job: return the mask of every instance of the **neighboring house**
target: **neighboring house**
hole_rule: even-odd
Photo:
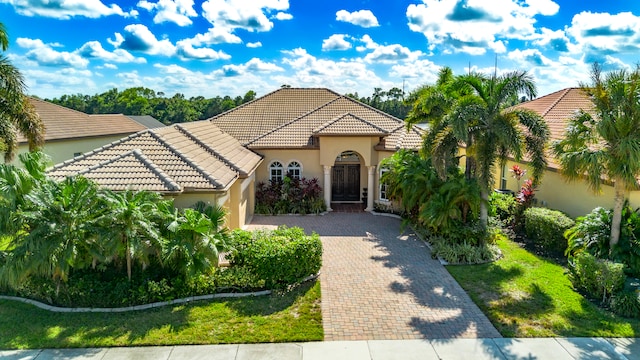
[[[126,136],[148,128],[165,126],[150,116],[127,116],[120,114],[110,114],[90,115],[42,100],[30,98],[30,101],[45,125],[45,143],[43,151],[50,156],[54,164],[70,159],[83,153],[112,142]],[[27,140],[19,134],[18,153],[28,152]]]
[[[157,190],[176,197],[177,206],[188,206],[199,200],[222,203],[229,209],[228,226],[242,228],[250,219],[255,199],[255,182],[266,182],[272,179],[281,179],[288,173],[299,177],[318,178],[324,192],[324,198],[329,210],[332,202],[360,202],[366,189],[367,195],[366,210],[373,210],[374,202],[386,202],[384,187],[380,183],[380,162],[401,148],[420,148],[422,131],[416,127],[408,129],[403,121],[355,100],[326,89],[307,89],[283,88],[207,120],[170,126],[166,128],[143,131],[80,157],[55,166],[49,173],[58,177],[79,173],[89,176],[101,185],[115,189],[129,188]],[[150,138],[157,148],[168,148],[183,168],[204,179],[199,181],[205,188],[181,183],[176,177],[179,173],[169,173],[173,163],[162,166],[159,162],[164,156],[153,157],[156,150],[145,150],[144,143],[137,139],[143,136]],[[135,171],[147,174],[145,180],[128,176]],[[172,179],[182,190],[170,187],[167,179]],[[102,170],[113,165],[117,171]],[[141,155],[149,159],[146,163]]]
[[[548,165],[535,196],[539,205],[560,210],[573,217],[581,216],[586,214],[596,207],[601,206],[609,208],[613,207],[614,192],[612,186],[608,185],[603,186],[602,195],[595,195],[588,187],[585,181],[568,182],[560,175],[560,166],[551,154],[547,159]],[[578,110],[582,110],[593,113],[593,104],[586,93],[578,88],[567,88],[515,106],[534,111],[543,117],[547,123],[551,132],[550,141],[560,140],[563,136],[569,120]],[[518,184],[509,171],[514,162],[509,161],[501,171],[497,179],[496,188],[504,188],[517,191],[527,177],[526,175]],[[635,207],[640,206],[640,192],[635,191],[630,193],[630,202]]]

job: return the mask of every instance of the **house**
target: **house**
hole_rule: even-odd
[[[594,195],[585,181],[568,182],[561,176],[559,163],[549,154],[547,158],[548,165],[535,196],[539,205],[563,211],[573,217],[585,215],[598,206],[612,208],[614,196],[613,186],[609,185],[603,186],[601,195]],[[516,105],[516,108],[528,109],[534,111],[544,118],[549,127],[550,133],[550,141],[562,139],[569,120],[577,111],[582,110],[593,113],[593,104],[587,94],[579,88],[566,88],[530,101]],[[517,191],[524,179],[519,184],[511,175],[509,169],[516,163],[510,160],[501,170],[495,187]],[[629,194],[631,206],[640,207],[640,192],[634,191]],[[523,166],[522,162],[518,165]]]
[[[90,115],[42,100],[34,98],[28,99],[45,125],[45,142],[43,151],[50,156],[54,164],[74,157],[98,147],[112,142],[126,136],[148,128],[165,126],[160,122],[149,116],[136,117],[119,114],[102,114]],[[27,139],[19,134],[18,139],[18,153],[28,152]]]
[[[386,202],[384,189],[380,184],[380,162],[401,148],[420,148],[422,131],[416,127],[408,129],[403,121],[353,99],[323,88],[282,88],[210,119],[191,123],[177,124],[161,129],[145,130],[55,166],[49,173],[58,178],[74,174],[82,174],[94,180],[100,185],[116,190],[130,188],[160,191],[175,198],[177,206],[188,206],[199,200],[218,203],[227,207],[230,214],[227,220],[230,227],[243,227],[251,218],[255,197],[255,183],[283,178],[288,172],[294,176],[319,179],[327,207],[331,211],[331,204],[338,202],[361,202],[363,192],[367,193],[366,210],[372,211],[375,202]]]

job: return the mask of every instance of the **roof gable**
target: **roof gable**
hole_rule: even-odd
[[[45,141],[59,140],[92,137],[125,135],[146,129],[146,127],[130,118],[121,114],[102,114],[90,115],[39,99],[29,98],[30,102],[43,122],[45,127]],[[21,143],[28,141],[20,133],[17,140]]]
[[[119,191],[128,182],[115,180],[124,173],[129,173],[125,178],[136,178],[149,180],[142,188],[155,191],[170,192],[194,190],[225,191],[237,178],[250,175],[262,160],[260,156],[243,147],[239,142],[206,121],[202,121],[142,131],[55,166],[48,171],[49,175],[58,179],[75,174],[84,173],[93,176],[99,185]],[[164,190],[156,190],[160,185],[164,186]],[[174,182],[178,188],[167,185]],[[156,173],[152,182],[151,173]]]
[[[350,113],[347,113],[337,117],[313,130],[312,133],[316,135],[320,135],[347,136],[351,135],[360,136],[381,136],[389,134],[389,132],[377,126]]]

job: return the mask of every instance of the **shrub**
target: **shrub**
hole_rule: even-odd
[[[565,231],[575,225],[575,222],[570,218],[561,212],[544,208],[528,208],[524,213],[526,235],[532,240],[551,250],[563,252],[567,249],[567,242],[564,236]]]
[[[614,295],[611,300],[611,308],[613,312],[617,314],[625,317],[636,318],[640,316],[640,298],[636,292],[627,291],[623,291]]]
[[[232,266],[239,266],[247,268],[260,279],[265,281],[266,288],[282,288],[300,281],[306,277],[319,272],[322,262],[322,244],[318,235],[307,236],[301,228],[288,228],[281,226],[277,230],[269,231],[256,231],[252,233],[247,231],[239,230],[234,231],[232,242],[234,249],[229,256]]]
[[[493,192],[490,197],[489,200],[491,215],[498,219],[502,224],[506,226],[510,225],[514,222],[516,214],[518,204],[515,197],[512,194],[504,193]]]
[[[326,210],[326,205],[322,196],[322,190],[317,179],[293,178],[288,175],[283,180],[271,181],[267,183],[261,182],[257,184],[256,191],[256,203],[255,212],[262,214],[285,214],[289,213],[304,214],[317,214]]]
[[[477,264],[495,260],[500,257],[500,252],[497,246],[488,244],[482,245],[473,245],[465,242],[461,243],[452,243],[443,237],[434,237],[430,239],[432,246],[432,254],[434,257],[438,257],[446,261],[450,264]]]
[[[588,253],[583,252],[576,255],[570,265],[570,279],[575,287],[584,291],[590,296],[597,299],[601,299],[604,304],[614,293],[621,290],[625,284],[624,264],[612,262],[607,260],[599,259]]]

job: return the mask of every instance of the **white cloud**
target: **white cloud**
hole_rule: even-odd
[[[243,75],[247,73],[264,73],[281,72],[285,70],[275,64],[263,61],[257,58],[253,58],[244,64],[237,65],[233,64],[229,65],[225,65],[220,69],[213,72],[213,74],[217,76],[230,77],[239,76]]]
[[[218,44],[222,44],[226,43],[231,44],[237,44],[243,42],[237,35],[233,34],[226,29],[218,28],[214,27],[209,29],[206,33],[196,35],[192,38],[183,40],[188,42],[195,46],[209,45]]]
[[[536,49],[527,49],[523,50],[517,49],[508,54],[508,58],[514,61],[519,64],[523,67],[527,68],[531,67],[550,66],[554,64],[552,60],[546,57],[540,50]]]
[[[353,12],[349,12],[345,10],[339,10],[336,14],[336,20],[349,23],[366,28],[374,27],[378,27],[379,25],[378,21],[374,14],[369,10],[361,10]]]
[[[416,60],[408,63],[393,65],[389,74],[395,78],[403,78],[416,79],[420,84],[433,83],[437,80],[441,66],[437,65],[429,60]]]
[[[365,61],[373,63],[386,63],[391,64],[400,61],[414,61],[424,54],[420,51],[413,51],[399,44],[393,44],[391,45],[377,46],[373,51],[365,56]]]
[[[115,70],[119,68],[114,64],[106,63],[103,66],[104,68],[109,69]]]
[[[124,36],[119,33],[115,33],[115,40],[108,40],[112,45],[118,48],[130,51],[137,51],[152,55],[173,56],[176,52],[176,48],[168,39],[158,40],[155,36],[145,25],[139,24],[132,24],[126,26],[124,29]]]
[[[156,2],[152,2],[145,0],[143,0],[138,2],[137,6],[144,9],[153,12],[155,9],[156,13],[153,19],[154,23],[172,22],[180,26],[187,26],[192,24],[191,17],[197,17],[197,14],[193,7],[195,2],[192,0],[159,0]]]
[[[258,41],[259,42],[251,42],[246,44],[247,47],[250,48],[257,48],[262,47],[262,43]]]
[[[106,51],[98,41],[91,41],[84,44],[74,52],[85,58],[95,58],[107,61],[122,63],[146,63],[146,59],[142,57],[136,57],[124,49],[116,49],[112,52]]]
[[[556,14],[559,8],[555,3],[549,0],[528,0],[523,2],[514,0],[494,0],[490,1],[476,0],[422,0],[423,4],[410,4],[407,8],[406,15],[408,20],[409,28],[413,31],[423,33],[429,43],[429,49],[434,50],[437,46],[444,53],[463,52],[475,55],[483,55],[489,48],[498,54],[506,51],[506,47],[502,39],[515,39],[524,40],[538,38],[534,25],[536,21],[535,16],[541,15],[548,16]]]
[[[344,38],[349,36],[343,34],[335,34],[326,39],[323,40],[322,49],[323,51],[342,50],[349,50],[353,45]]]
[[[231,32],[236,29],[243,29],[251,32],[255,31],[262,32],[271,30],[274,25],[269,19],[269,14],[276,13],[283,12],[289,9],[289,4],[288,0],[254,0],[250,1],[242,0],[207,0],[202,4],[203,16],[215,27],[226,29]]]
[[[582,12],[573,16],[571,26],[566,29],[566,33],[576,41],[577,47],[574,52],[594,52],[598,53],[603,52],[621,52],[634,53],[640,50],[640,17],[628,12],[624,12],[616,14],[602,13]]]
[[[17,45],[28,50],[25,56],[28,59],[34,61],[38,64],[44,66],[53,66],[81,68],[86,68],[89,63],[88,60],[75,53],[54,50],[51,44],[44,44],[41,39],[18,38],[16,41]]]
[[[364,35],[359,41],[364,43],[364,46],[360,46],[356,47],[356,50],[360,52],[365,51],[369,49],[375,49],[380,46],[379,45],[373,41],[371,37],[368,35]]]
[[[78,89],[96,89],[96,84],[92,79],[92,72],[87,70],[79,70],[67,68],[55,71],[35,69],[20,70],[26,79],[27,86],[31,89],[37,91],[38,96],[51,98],[65,94],[73,94],[78,93]]]
[[[282,12],[278,12],[275,16],[275,20],[276,19],[281,21],[292,20],[294,16],[289,13]]]
[[[26,16],[39,16],[60,19],[69,19],[73,17],[80,17],[97,18],[112,15],[117,15],[125,17],[134,17],[138,15],[138,11],[134,10],[127,12],[123,11],[121,7],[115,4],[107,6],[101,0],[0,0],[0,3],[4,3],[9,4],[14,7],[17,13]]]
[[[195,59],[208,61],[222,59],[229,59],[232,57],[230,55],[222,51],[217,51],[210,48],[194,48],[191,43],[187,39],[182,41],[178,41],[177,46],[177,54],[185,59]]]

